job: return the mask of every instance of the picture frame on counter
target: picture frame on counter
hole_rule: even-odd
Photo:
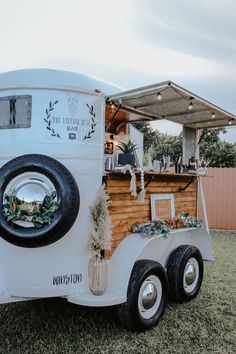
[[[150,198],[151,200],[151,220],[153,221],[159,219],[168,220],[166,221],[171,221],[174,219],[175,215],[175,211],[174,194],[170,193],[172,194],[151,194]]]

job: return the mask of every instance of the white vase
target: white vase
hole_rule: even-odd
[[[104,258],[100,257],[102,256],[94,255],[91,259],[89,263],[89,280],[90,288],[91,292],[95,295],[101,295],[106,291],[107,285],[107,262]]]

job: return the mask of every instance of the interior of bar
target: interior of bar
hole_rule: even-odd
[[[199,158],[199,146],[206,131],[213,128],[236,124],[236,117],[211,103],[173,83],[169,81],[124,92],[106,98],[106,130],[104,146],[105,155],[104,164],[104,178],[110,198],[110,212],[113,228],[113,241],[111,254],[121,241],[132,232],[133,225],[161,219],[166,221],[174,230],[183,226],[179,220],[181,215],[188,215],[191,219],[198,219],[198,202],[199,176],[206,176],[207,168],[201,162]],[[172,162],[168,153],[155,159],[149,156],[148,152],[144,153],[144,136],[136,127],[137,124],[156,121],[164,119],[183,125],[182,135],[183,139],[182,153],[176,160]],[[205,224],[207,224],[207,216],[205,215]]]

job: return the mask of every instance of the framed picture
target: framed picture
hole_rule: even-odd
[[[105,147],[105,154],[113,154],[113,151],[114,147],[113,142],[106,142]]]
[[[174,194],[153,194],[150,196],[151,200],[151,216],[152,220],[163,219],[168,221],[172,221],[174,219],[175,215]]]

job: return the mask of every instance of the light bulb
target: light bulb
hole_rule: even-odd
[[[193,108],[193,104],[191,100],[188,107],[188,111],[191,112],[192,112]]]
[[[235,118],[231,117],[232,118],[228,118],[228,124],[231,125],[232,125],[232,124],[235,120]]]
[[[111,100],[110,105],[112,109],[115,109],[115,105]]]
[[[213,112],[212,111],[211,118],[211,119],[215,119],[216,117],[215,113]]]
[[[157,92],[157,97],[158,101],[162,101],[163,98],[160,92],[158,94]]]

